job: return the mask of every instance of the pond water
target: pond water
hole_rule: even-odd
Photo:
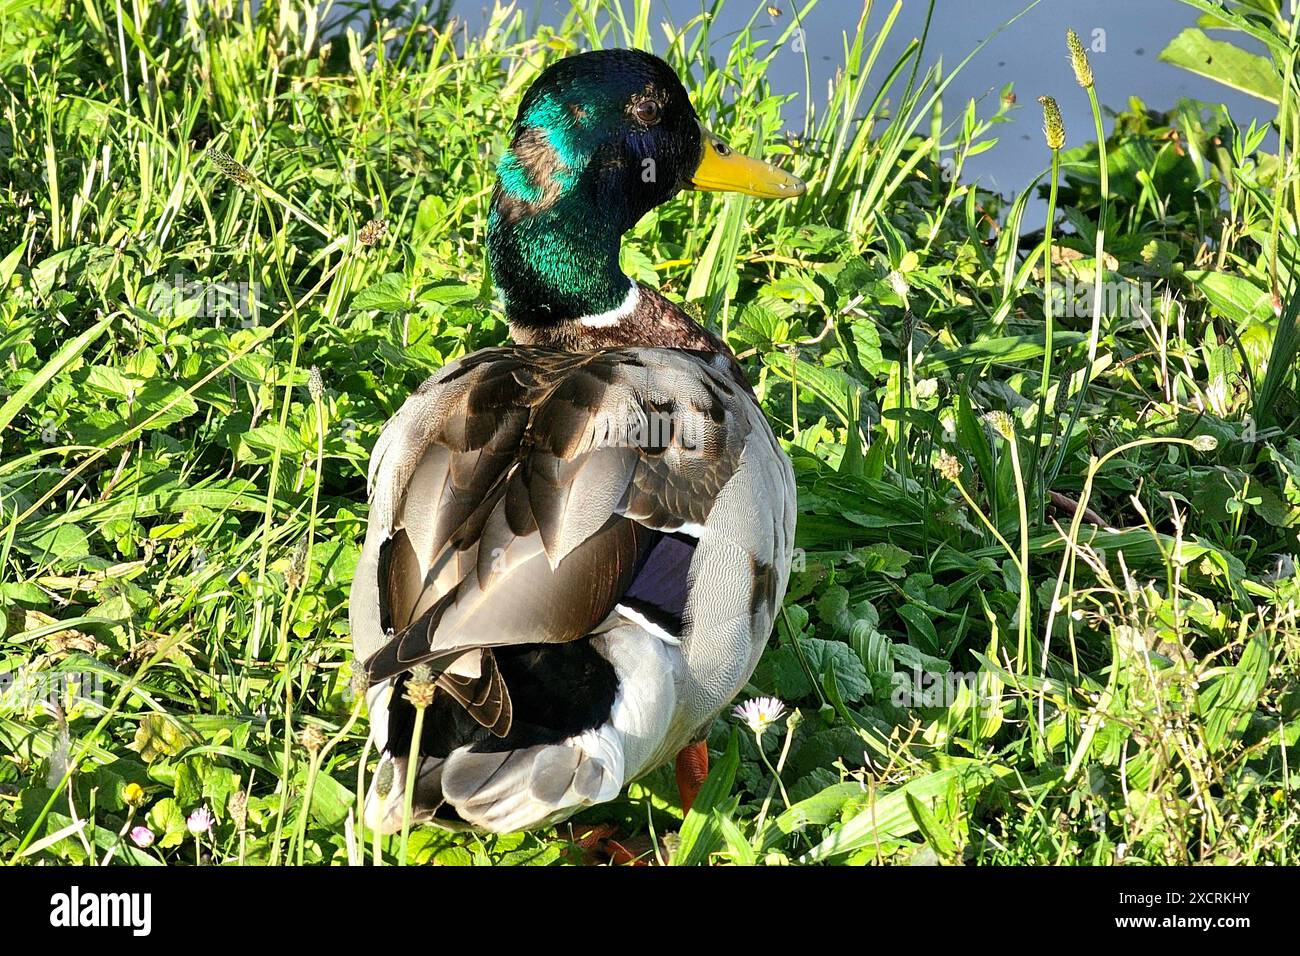
[[[1086,94],[1076,85],[1065,50],[1065,29],[1073,26],[1089,48],[1102,107],[1124,109],[1129,96],[1139,96],[1151,109],[1169,109],[1183,96],[1227,105],[1239,126],[1272,118],[1275,111],[1269,104],[1159,61],[1158,54],[1180,31],[1196,23],[1197,11],[1175,0],[1043,0],[995,36],[956,77],[945,94],[945,116],[957,118],[969,99],[977,99],[981,116],[994,113],[1002,87],[1012,83],[1020,104],[1010,115],[1011,122],[995,129],[999,144],[968,162],[964,178],[1008,195],[1018,191],[1047,166],[1050,158],[1042,137],[1038,95],[1055,95],[1061,107],[1068,134],[1067,147],[1092,139],[1092,121]],[[997,28],[1023,10],[1029,0],[938,0],[922,65],[940,62],[950,70]],[[803,22],[814,104],[825,104],[828,84],[843,61],[844,35],[853,33],[863,6],[850,0],[822,0]],[[802,125],[805,91],[804,55],[789,49],[777,55],[770,76],[775,91],[797,96],[784,110],[788,127]],[[923,28],[927,6],[925,0],[906,0],[875,67],[878,78]],[[721,59],[731,38],[747,22],[756,7],[744,0],[729,0],[713,30],[715,56]],[[762,0],[754,32],[776,39],[788,25],[795,0]],[[662,45],[661,21],[683,24],[701,11],[701,0],[658,0],[652,18],[655,40]],[[570,5],[559,0],[524,0],[519,5],[535,24],[560,22]],[[459,2],[453,8],[472,30],[484,22],[487,10],[481,2]],[[869,34],[875,36],[893,4],[880,0],[872,5]],[[1043,210],[1027,217],[1041,226]]]

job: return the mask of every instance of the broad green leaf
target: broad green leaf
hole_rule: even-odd
[[[769,653],[756,673],[756,680],[770,682],[771,688],[777,695],[787,700],[797,700],[814,692],[807,669],[812,672],[812,679],[819,681],[828,668],[834,672],[840,690],[846,701],[858,701],[871,690],[871,683],[859,656],[848,644],[814,638],[799,638],[799,648],[807,665],[806,671],[794,646],[787,643]]]
[[[398,312],[411,306],[410,290],[405,276],[399,273],[389,273],[356,295],[350,304],[354,310],[377,310],[383,312]]]
[[[772,849],[785,836],[803,832],[810,827],[827,825],[836,820],[847,805],[854,801],[865,800],[868,791],[862,784],[855,782],[846,782],[832,785],[813,796],[796,803],[765,825],[758,843],[760,850]]]
[[[0,409],[0,432],[4,431],[15,416],[19,414],[31,399],[39,392],[58,374],[74,362],[90,344],[100,337],[112,324],[114,316],[110,314],[70,341],[57,351],[39,372],[13,393]]]
[[[27,241],[23,240],[0,261],[0,291],[6,290],[21,258],[27,247]]]
[[[946,862],[952,862],[958,855],[955,843],[935,814],[925,802],[914,794],[909,792],[904,795],[907,808],[923,837],[939,857]]]
[[[323,826],[330,827],[341,825],[354,801],[354,794],[331,776],[322,770],[316,775],[313,785],[311,808],[312,819]]]
[[[145,762],[150,763],[165,757],[175,756],[180,753],[187,741],[185,733],[171,720],[161,714],[149,713],[141,717],[131,748],[139,753]]]
[[[1266,639],[1262,634],[1256,634],[1247,641],[1237,664],[1220,677],[1201,689],[1197,695],[1198,707],[1204,722],[1206,744],[1213,750],[1218,750],[1243,729],[1258,705],[1260,696],[1267,681],[1271,658]]]
[[[844,425],[848,426],[852,421],[851,396],[859,386],[842,371],[813,364],[793,356],[785,351],[777,351],[764,356],[764,363],[785,380],[791,382],[797,387],[811,392],[823,401],[836,415]]]
[[[1190,270],[1185,275],[1205,297],[1217,314],[1232,321],[1239,331],[1244,329],[1251,320],[1266,320],[1272,318],[1272,308],[1269,293],[1241,276],[1207,270]]]
[[[161,848],[178,846],[185,840],[187,832],[185,815],[174,798],[167,797],[154,804],[147,816],[147,822],[158,838],[157,845]]]
[[[115,399],[125,400],[132,399],[144,387],[146,380],[137,376],[130,376],[111,366],[93,366],[87,370],[85,384],[90,390]]]
[[[256,487],[250,480],[215,481],[201,488],[178,488],[172,491],[143,494],[84,505],[39,523],[38,527],[56,526],[72,523],[86,523],[99,524],[123,518],[137,518],[166,514],[179,514],[193,508],[204,508],[216,511],[264,511],[266,504],[265,498],[255,493]]]
[[[951,350],[934,350],[925,355],[918,365],[918,370],[930,375],[940,371],[951,371],[970,364],[1011,364],[1041,357],[1045,349],[1045,336],[1041,334],[1034,335],[1008,336],[983,340]],[[1083,333],[1067,331],[1057,331],[1053,339],[1053,352],[1066,349],[1084,342],[1086,337]]]
[[[1281,78],[1269,58],[1245,51],[1231,42],[1212,39],[1199,28],[1187,28],[1172,40],[1159,55],[1160,60],[1276,105],[1280,103],[1282,88]]]
[[[969,794],[981,790],[1001,774],[991,766],[972,763],[939,770],[912,780],[888,792],[874,794],[874,799],[867,799],[858,813],[805,854],[803,859],[808,862],[819,862],[869,846],[875,842],[899,838],[916,832],[918,825],[908,806],[908,795],[915,799],[935,799],[945,794],[955,780]]]

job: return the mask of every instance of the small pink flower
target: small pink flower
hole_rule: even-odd
[[[139,848],[149,848],[155,841],[155,834],[146,826],[137,826],[130,831],[129,836],[132,842]]]
[[[216,821],[214,815],[207,807],[203,806],[192,812],[187,819],[187,827],[190,833],[196,836],[210,832]]]

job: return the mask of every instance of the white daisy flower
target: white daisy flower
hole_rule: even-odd
[[[756,735],[761,735],[785,714],[785,705],[779,699],[772,697],[761,697],[748,700],[733,709],[733,715],[747,725]]]

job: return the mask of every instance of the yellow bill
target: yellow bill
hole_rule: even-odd
[[[802,180],[766,162],[739,154],[701,124],[702,157],[689,183],[692,189],[706,191],[730,191],[763,198],[795,197],[805,193],[806,186]]]

